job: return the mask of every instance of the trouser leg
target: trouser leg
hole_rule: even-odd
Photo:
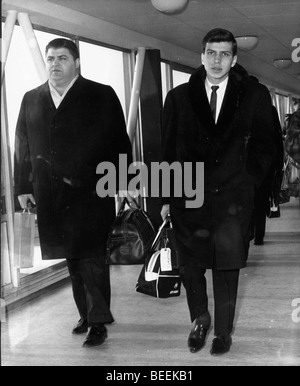
[[[231,333],[233,329],[233,324],[235,313],[237,297],[239,274],[239,270],[230,270],[226,271],[216,270],[212,270],[213,281],[214,303],[214,323],[215,335],[227,335]]]
[[[76,305],[81,319],[83,320],[87,320],[87,306],[86,297],[83,278],[81,276],[79,260],[71,260],[67,259],[67,264],[71,280],[73,295],[74,300]]]
[[[266,215],[264,209],[265,208],[255,208],[255,229],[254,236],[255,240],[259,241],[263,241],[265,235],[266,219]]]
[[[110,310],[110,300],[111,296],[110,283],[109,266],[105,264],[101,258],[87,258],[89,259],[76,260],[72,261],[69,265],[73,265],[73,275],[75,276],[75,280],[72,279],[73,292],[75,301],[81,315],[84,303],[85,305],[86,313],[89,326],[90,325],[94,325],[106,323],[112,323],[114,320]]]
[[[89,261],[84,266],[84,277],[87,301],[88,311],[88,321],[90,325],[95,325],[101,323],[112,323],[114,320],[110,311],[110,285],[109,266],[102,263],[100,259],[88,259]]]
[[[207,286],[205,274],[206,270],[205,269],[193,266],[188,266],[181,268],[182,276],[182,281],[184,286],[186,290],[188,306],[192,323],[195,319],[200,318],[201,322],[205,324],[210,325],[210,316],[208,311],[208,307]]]
[[[257,202],[254,209],[254,237],[256,241],[263,241],[265,235],[266,219],[266,211],[265,202],[263,203],[259,203]]]
[[[259,189],[257,189],[255,193],[254,206],[254,230],[255,234],[254,234],[256,241],[263,241],[265,234],[266,220],[266,216],[270,209],[270,203],[269,198],[271,194],[271,187],[270,189],[271,183],[270,176],[267,177],[262,184]]]

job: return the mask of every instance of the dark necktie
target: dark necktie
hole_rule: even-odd
[[[220,87],[218,86],[211,86],[212,91],[211,96],[210,105],[212,113],[215,122],[216,114],[216,110],[217,94],[217,89]]]

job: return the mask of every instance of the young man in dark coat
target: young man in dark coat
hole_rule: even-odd
[[[203,39],[202,65],[191,77],[189,82],[170,91],[165,101],[163,123],[163,160],[171,164],[175,161],[180,162],[204,163],[204,204],[197,208],[186,207],[187,197],[172,197],[164,202],[161,214],[163,218],[170,212],[174,228],[191,320],[195,322],[188,339],[188,345],[191,352],[195,353],[204,347],[211,320],[208,305],[205,273],[207,269],[212,269],[214,301],[214,337],[211,348],[211,355],[223,354],[230,351],[238,287],[239,271],[246,266],[248,254],[254,194],[254,187],[262,182],[275,156],[274,129],[271,99],[267,88],[263,85],[248,81],[248,74],[241,66],[237,65],[237,44],[231,32],[221,29],[213,29]]]
[[[46,46],[46,68],[49,79],[45,84],[25,94],[21,107],[16,132],[14,175],[15,181],[15,192],[22,208],[27,208],[30,203],[36,204],[39,235],[43,260],[67,258],[75,301],[81,318],[72,332],[76,334],[88,332],[83,345],[90,346],[102,344],[107,336],[105,324],[114,322],[110,309],[110,284],[109,267],[105,264],[106,242],[109,230],[115,217],[115,201],[113,197],[99,198],[96,192],[96,186],[99,178],[96,174],[97,165],[102,162],[111,162],[118,167],[119,153],[127,154],[129,164],[131,160],[131,145],[127,135],[123,112],[119,100],[112,88],[86,79],[79,75],[80,62],[78,49],[75,43],[67,39],[55,39]]]

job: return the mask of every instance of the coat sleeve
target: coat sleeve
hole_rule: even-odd
[[[176,106],[174,98],[174,91],[171,90],[167,95],[164,106],[163,110],[162,131],[162,161],[166,162],[170,165],[177,160],[177,156],[176,152],[177,146],[177,139],[176,110]],[[161,201],[163,205],[170,203],[170,197],[162,197]],[[174,182],[171,178],[170,185],[170,195],[172,198]]]
[[[114,147],[117,155],[122,154],[127,154],[128,159],[128,163],[132,163],[132,149],[128,134],[127,133],[123,110],[120,102],[114,90],[111,88],[111,95],[112,101],[114,122],[113,127],[114,132],[113,139]]]
[[[163,123],[162,128],[163,126],[162,137],[162,159],[167,162],[171,164],[172,162],[176,161],[176,141],[177,137],[176,128],[176,109],[172,91],[167,95],[163,111]]]
[[[268,89],[261,84],[260,91],[256,102],[252,126],[252,131],[249,146],[249,153],[247,167],[249,174],[253,176],[255,180],[256,186],[260,186],[268,172],[270,168],[274,163],[277,155],[276,144],[276,126],[274,121],[271,98]]]
[[[284,149],[283,136],[282,129],[277,110],[274,105],[273,108],[273,113],[275,128],[275,140],[277,152],[276,158],[274,164],[274,169],[279,172],[281,172],[283,168],[284,160]]]
[[[131,143],[129,137],[127,133],[126,124],[122,107],[118,97],[114,90],[109,86],[107,86],[108,96],[110,101],[109,105],[111,109],[111,111],[107,113],[111,118],[111,136],[113,153],[111,154],[112,162],[116,166],[117,174],[117,183],[119,180],[119,154],[126,154],[128,166],[133,162],[132,153],[132,148]],[[119,189],[118,183],[117,184],[117,192]],[[127,178],[128,181],[128,175]]]
[[[16,128],[15,139],[14,169],[14,191],[16,196],[24,194],[33,194],[33,177],[32,168],[29,145],[27,130],[26,117],[26,94],[22,102],[18,119]]]

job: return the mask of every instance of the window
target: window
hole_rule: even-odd
[[[125,115],[125,96],[124,75],[123,52],[115,50],[80,41],[79,45],[81,66],[81,74],[86,78],[97,82],[109,85],[113,88],[119,98]]]
[[[35,88],[41,84],[38,74],[36,70],[21,27],[15,26],[5,69],[6,94],[7,98],[7,109],[8,117],[9,135],[12,159],[14,152],[14,142],[15,130],[21,103],[24,95],[28,91]],[[48,42],[60,36],[55,35],[39,31],[34,31],[43,56],[44,54],[45,48]],[[2,23],[3,28],[4,23]]]
[[[277,93],[274,89],[271,89],[270,92],[273,104],[276,108],[278,113],[282,128],[284,128],[286,123],[286,115],[291,113],[292,111],[292,102],[291,97],[281,94]]]
[[[173,77],[173,86],[176,87],[181,84],[188,82],[190,78],[191,74],[184,72],[176,70],[174,70],[172,71]]]
[[[162,86],[162,92],[163,100],[164,102],[168,92],[169,91],[173,88],[178,86],[181,84],[188,82],[191,75],[190,73],[184,71],[178,70],[173,69],[171,64],[169,64],[162,62],[161,64]]]
[[[165,101],[166,96],[169,90],[168,89],[168,83],[169,83],[167,79],[167,64],[162,62],[161,65],[161,70],[162,88],[162,93],[163,101]]]

